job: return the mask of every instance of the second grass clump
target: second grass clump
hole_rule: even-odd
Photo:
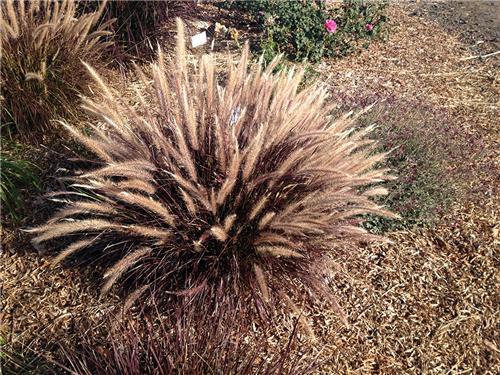
[[[19,1],[5,0],[0,6],[1,12],[0,21],[2,49],[0,59],[1,73],[0,77],[1,89],[0,101],[2,126],[11,125],[11,129],[19,132],[25,138],[38,139],[45,134],[53,131],[53,119],[60,117],[68,117],[78,108],[79,94],[90,94],[89,87],[93,83],[81,60],[87,61],[97,67],[102,66],[101,53],[109,44],[105,38],[112,33],[106,30],[112,21],[96,25],[106,5],[105,1],[95,12],[79,16],[76,13],[76,2],[72,0],[56,1]]]

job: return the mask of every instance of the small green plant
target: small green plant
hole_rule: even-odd
[[[286,1],[282,0],[257,0],[249,1],[223,2],[220,7],[236,8],[248,13],[251,17],[260,27],[262,32],[261,48],[267,61],[279,53],[284,53],[290,60],[317,62],[324,57],[331,57],[342,56],[356,49],[360,43],[365,44],[371,39],[378,37],[384,32],[384,25],[387,19],[384,12],[387,4],[385,1],[373,2],[367,2],[359,0],[346,0],[340,7],[332,8],[324,1],[312,0]]]
[[[20,220],[20,211],[23,206],[23,190],[33,188],[40,189],[39,181],[34,172],[36,167],[32,164],[24,160],[13,158],[2,152],[0,155],[0,200],[2,207],[2,215],[10,218],[15,221]]]
[[[97,67],[101,66],[100,54],[110,44],[103,39],[111,33],[107,29],[110,23],[96,25],[106,4],[104,2],[97,12],[80,16],[76,15],[75,1],[19,1],[7,0],[0,3],[0,26],[1,32],[0,80],[1,88],[0,101],[2,126],[18,131],[25,139],[37,139],[54,130],[54,124],[51,120],[57,117],[67,117],[74,113],[79,101],[79,94],[89,94],[91,82],[81,60],[91,63]]]

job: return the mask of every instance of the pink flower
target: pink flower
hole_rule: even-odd
[[[330,33],[335,33],[337,28],[337,26],[336,22],[332,19],[328,19],[327,21],[326,19],[324,26],[326,30]]]
[[[369,23],[365,25],[365,29],[368,31],[372,31],[374,26],[372,25],[374,24]]]

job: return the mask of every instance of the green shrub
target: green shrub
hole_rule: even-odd
[[[26,188],[32,188],[39,189],[39,183],[38,179],[34,173],[35,166],[26,161],[13,158],[2,152],[0,155],[0,200],[2,207],[2,215],[16,221],[20,218],[20,210],[23,205],[23,190]]]
[[[286,296],[327,298],[332,307],[339,307],[323,276],[331,256],[341,256],[346,243],[378,239],[359,227],[359,215],[369,213],[394,216],[372,202],[371,197],[386,192],[380,187],[361,194],[358,187],[386,180],[385,171],[372,168],[382,156],[369,156],[373,146],[363,137],[368,130],[353,134],[349,130],[357,119],[344,116],[332,122],[324,88],[315,83],[298,91],[304,71],[272,73],[275,63],[265,69],[259,64],[248,68],[249,52],[245,47],[238,66],[229,66],[224,87],[218,86],[215,57],[203,56],[195,72],[187,62],[184,43],[179,44],[176,59],[166,60],[162,54],[152,68],[152,81],[143,75],[148,101],[142,100],[138,109],[122,102],[120,93],[106,87],[103,99],[85,101],[85,107],[98,118],[88,125],[96,131],[90,138],[69,126],[76,139],[96,154],[102,163],[100,168],[76,177],[75,186],[89,193],[68,194],[69,205],[45,225],[35,229],[34,244],[58,239],[65,247],[57,257],[58,261],[73,257],[101,262],[108,267],[103,294],[116,283],[135,296],[150,289],[160,303],[182,301],[199,306],[201,312],[229,309],[234,313],[259,312],[259,316],[270,315]],[[110,128],[105,133],[98,127],[104,123]]]
[[[0,4],[1,14],[0,20],[1,36],[0,76],[1,90],[0,98],[2,127],[10,126],[20,132],[23,137],[30,139],[39,138],[54,128],[51,120],[57,117],[71,115],[77,106],[79,94],[89,94],[90,78],[81,61],[86,61],[97,67],[102,65],[99,59],[101,53],[109,44],[102,39],[111,33],[106,30],[107,24],[96,26],[102,7],[98,12],[76,17],[74,1],[49,2],[5,0]]]
[[[219,6],[233,8],[249,13],[251,17],[260,27],[262,32],[261,45],[264,54],[268,60],[278,53],[283,53],[290,59],[298,61],[307,60],[313,62],[317,62],[323,57],[343,56],[357,48],[364,41],[365,46],[368,40],[380,36],[384,31],[386,2],[366,2],[359,0],[346,0],[339,8],[330,8],[324,1],[316,0],[301,0],[297,1],[275,0],[257,0],[253,1],[240,1],[220,3]],[[325,23],[334,21],[335,25],[328,31]]]

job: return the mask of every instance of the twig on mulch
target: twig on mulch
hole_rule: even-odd
[[[485,55],[480,55],[472,56],[460,59],[460,61],[465,61],[474,59],[479,58],[483,59],[489,57],[496,55],[500,53],[500,50],[492,53],[489,53]]]

